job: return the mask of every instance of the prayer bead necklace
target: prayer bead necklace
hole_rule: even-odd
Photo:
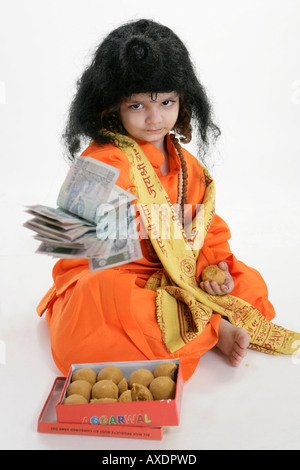
[[[188,203],[187,193],[188,183],[188,173],[187,166],[178,138],[177,139],[173,133],[170,136],[179,157],[181,164],[181,168],[179,173],[178,186],[178,197],[177,201],[178,207],[178,216],[180,213],[180,207],[181,209],[181,217],[183,221],[184,215],[184,205]]]

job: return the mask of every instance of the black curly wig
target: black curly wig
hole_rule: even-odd
[[[138,21],[132,21],[116,29],[108,35],[96,50],[91,64],[84,72],[77,84],[77,92],[70,107],[68,121],[63,137],[68,153],[68,157],[72,162],[80,150],[82,138],[90,138],[100,144],[109,143],[111,138],[100,133],[101,129],[106,129],[126,135],[126,131],[119,118],[119,108],[123,99],[137,93],[167,93],[175,91],[180,95],[180,109],[178,119],[174,131],[179,135],[181,142],[189,143],[192,137],[192,121],[199,138],[199,157],[203,160],[210,143],[220,135],[220,129],[212,122],[211,107],[204,88],[200,83],[197,78],[186,47],[173,31],[167,27],[150,20],[143,19]]]

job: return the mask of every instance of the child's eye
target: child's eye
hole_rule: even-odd
[[[135,105],[131,105],[130,108],[131,109],[135,110],[142,109],[143,105],[141,104],[133,104]]]
[[[163,102],[162,105],[166,107],[170,106],[175,102],[171,100],[167,100]]]

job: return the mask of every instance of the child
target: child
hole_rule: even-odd
[[[259,273],[235,258],[229,247],[230,232],[225,222],[214,213],[214,182],[203,165],[187,151],[181,148],[179,142],[188,143],[192,137],[192,120],[199,139],[199,154],[203,160],[210,144],[221,133],[212,120],[210,105],[203,87],[197,79],[186,48],[176,35],[168,28],[149,20],[142,20],[126,24],[112,32],[100,45],[91,64],[82,75],[75,98],[70,109],[68,124],[64,135],[71,162],[78,155],[82,138],[93,139],[81,156],[89,156],[121,169],[117,184],[136,195],[141,207],[148,208],[157,199],[166,202],[177,229],[180,225],[171,205],[192,206],[192,217],[196,218],[196,206],[204,203],[204,243],[200,248],[188,249],[189,243],[184,234],[180,243],[172,239],[166,243],[154,237],[140,239],[143,256],[139,261],[91,273],[86,259],[62,259],[57,262],[53,270],[54,284],[39,304],[38,311],[40,316],[47,310],[53,357],[59,369],[65,374],[72,363],[104,362],[163,359],[180,356],[185,381],[192,375],[201,356],[216,345],[227,357],[233,366],[237,366],[245,356],[248,347],[271,353],[291,353],[295,335],[270,323],[276,314],[268,298],[267,288]],[[209,265],[218,265],[225,274],[225,280],[221,286],[215,282],[202,281],[201,272]],[[147,226],[147,210],[144,214]]]

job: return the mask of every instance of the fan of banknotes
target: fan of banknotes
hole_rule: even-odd
[[[136,198],[115,184],[119,174],[118,169],[89,157],[79,157],[70,169],[59,193],[56,208],[40,205],[26,206],[26,212],[30,213],[33,217],[24,224],[25,227],[35,232],[34,238],[41,242],[36,252],[49,255],[55,258],[88,258],[91,272],[131,262],[142,258],[142,254],[135,221],[135,211],[132,201]]]

